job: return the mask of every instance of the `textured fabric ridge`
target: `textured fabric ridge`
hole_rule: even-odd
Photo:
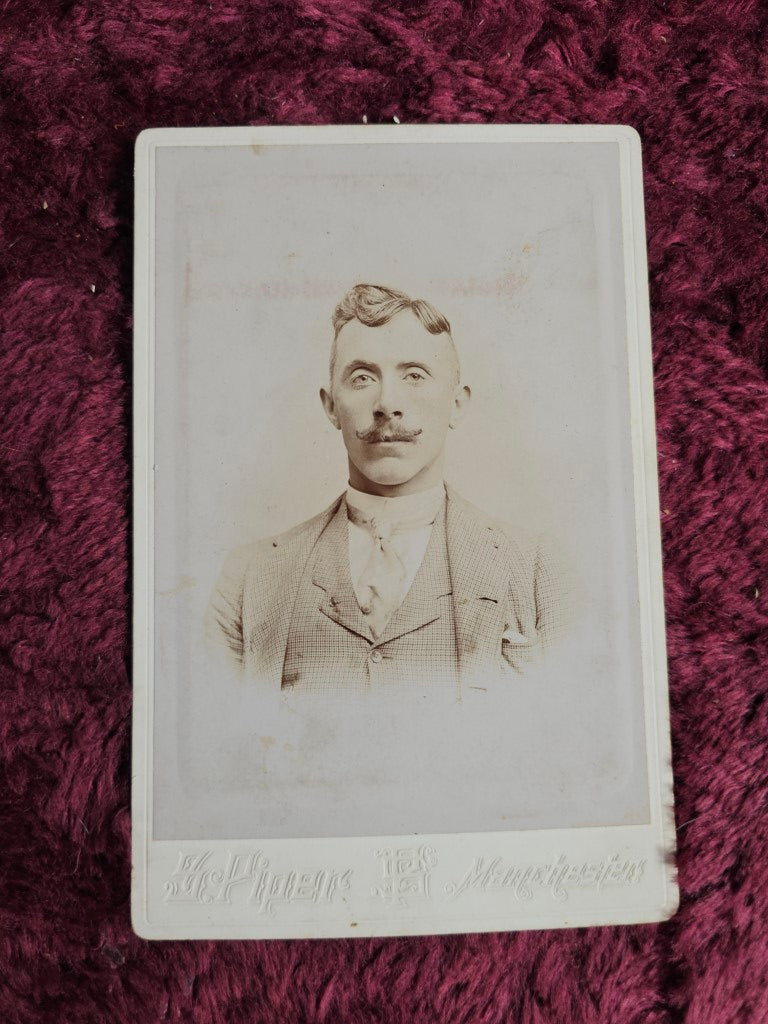
[[[768,335],[765,143],[768,126],[766,8],[755,0],[607,0],[424,1],[319,0],[125,1],[7,0],[0,35],[0,291],[0,755],[4,772],[0,792],[0,1019],[11,1024],[183,1021],[515,1024],[709,1024],[768,1020],[767,884],[768,578]],[[130,931],[129,445],[133,139],[145,126],[361,123],[475,122],[626,123],[638,128],[643,141],[655,367],[682,910],[664,925],[484,936],[270,943],[146,943]]]

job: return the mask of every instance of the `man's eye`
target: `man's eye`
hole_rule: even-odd
[[[350,381],[352,385],[363,385],[371,381],[373,379],[369,374],[360,372],[353,375]]]
[[[410,370],[406,375],[406,379],[412,381],[420,381],[426,379],[424,373],[418,370]]]

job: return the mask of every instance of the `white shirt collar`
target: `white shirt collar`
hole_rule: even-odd
[[[348,504],[370,518],[375,518],[380,521],[395,522],[420,517],[436,516],[445,498],[445,485],[441,483],[435,487],[415,493],[391,497],[369,494],[348,486],[346,498]]]

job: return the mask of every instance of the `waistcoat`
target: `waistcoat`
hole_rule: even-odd
[[[458,666],[451,580],[447,550],[445,504],[437,516],[422,563],[406,596],[378,640],[374,640],[354,593],[349,569],[347,505],[343,501],[319,539],[305,569],[294,606],[283,667],[282,688],[297,693],[336,694],[437,688],[458,694]]]

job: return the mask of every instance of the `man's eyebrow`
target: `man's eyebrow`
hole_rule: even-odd
[[[397,365],[397,369],[400,370],[406,369],[409,367],[419,367],[427,372],[431,373],[431,368],[427,362],[419,360],[407,360],[409,361],[402,362]]]
[[[380,368],[377,364],[365,361],[366,360],[352,360],[344,368],[342,375],[345,377],[355,370],[360,369],[370,370],[375,373],[380,372]]]

